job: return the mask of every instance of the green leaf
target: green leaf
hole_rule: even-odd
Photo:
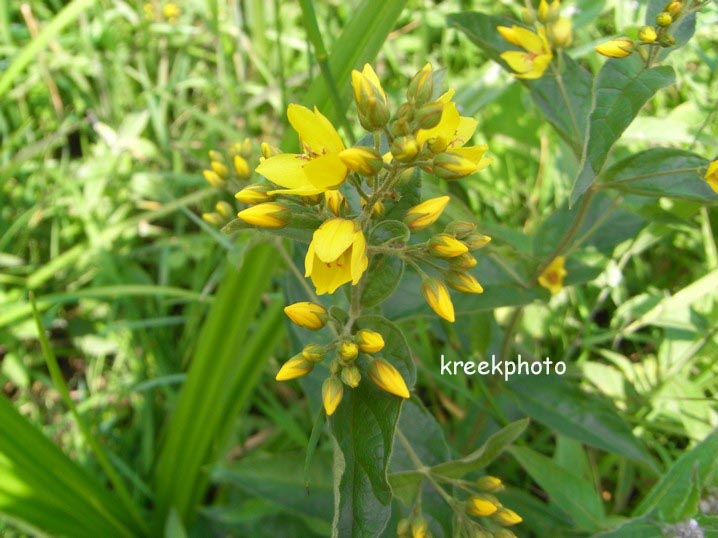
[[[191,525],[207,486],[207,465],[215,461],[231,430],[235,418],[249,399],[267,358],[281,338],[283,319],[281,301],[274,300],[260,316],[256,315],[276,264],[276,253],[272,246],[265,244],[253,247],[247,254],[240,270],[229,267],[200,333],[196,351],[176,407],[168,423],[165,438],[159,454],[154,475],[156,497],[155,526],[159,529],[164,525],[171,509],[175,508],[186,528]],[[250,323],[256,319],[253,329],[250,335]]]
[[[625,521],[620,524],[611,530],[602,532],[594,535],[594,538],[654,538],[664,535],[662,526],[646,518],[638,518]]]
[[[366,281],[362,290],[361,303],[364,307],[370,308],[379,304],[390,295],[400,283],[404,270],[404,261],[397,256],[385,254],[373,255],[368,271],[373,276]],[[402,221],[387,220],[376,225],[369,233],[368,241],[370,245],[396,246],[405,245],[409,241],[410,232],[408,228]]]
[[[116,497],[68,457],[17,411],[6,397],[0,395],[0,493],[0,515],[13,519],[52,535],[91,538],[99,536],[121,536],[130,537],[142,535]]]
[[[672,84],[675,79],[673,68],[669,66],[661,66],[647,69],[638,54],[621,59],[608,59],[596,78],[593,92],[594,103],[589,119],[588,132],[582,154],[580,170],[575,180],[571,198],[572,205],[589,188],[600,174],[608,157],[609,151],[644,106],[658,90]]]
[[[698,172],[699,168],[704,167],[708,164],[707,159],[688,151],[672,148],[653,148],[632,155],[615,164],[602,173],[600,179],[603,185],[621,191],[636,194],[659,197],[664,196],[681,199],[692,200],[708,204],[718,204],[718,198]]]
[[[486,467],[494,460],[505,450],[521,435],[528,425],[529,419],[521,419],[506,426],[489,437],[488,439],[481,447],[471,454],[461,459],[447,462],[437,465],[432,468],[433,473],[452,478],[460,477],[472,472],[480,470]]]
[[[558,465],[551,459],[526,447],[513,447],[508,450],[520,464],[549,496],[552,503],[571,516],[579,527],[588,531],[597,531],[604,525],[604,513],[601,499],[592,484],[580,476],[569,471]]]
[[[577,157],[582,153],[587,118],[591,107],[592,75],[567,55],[561,55],[559,76],[550,67],[540,79],[534,80],[517,79],[529,90],[533,100],[562,138],[567,141]],[[516,49],[503,39],[496,29],[499,26],[526,26],[511,19],[474,12],[465,12],[449,15],[448,20],[449,24],[464,32],[470,40],[485,51],[493,59],[498,62],[510,72],[513,72],[500,57],[501,52]],[[556,56],[552,61],[554,66],[559,61]]]
[[[335,513],[333,525],[333,537],[377,537],[384,529],[391,515],[392,492],[387,479],[387,471],[393,446],[395,432],[403,399],[379,389],[364,372],[362,380],[357,389],[347,389],[339,407],[330,420],[331,432],[335,441]],[[382,334],[386,343],[381,355],[397,368],[411,390],[415,380],[415,370],[407,343],[402,333],[394,324],[379,316],[364,316],[357,321],[357,327],[373,330]]]
[[[538,378],[526,376],[514,376],[507,386],[515,398],[520,409],[532,418],[567,436],[593,446],[646,464],[655,471],[656,465],[643,445],[633,434],[630,427],[612,406],[602,398],[582,392],[578,385],[558,376],[549,376]]]
[[[632,514],[637,517],[653,513],[657,514],[664,520],[670,522],[676,522],[686,517],[687,501],[696,491],[700,492],[706,481],[711,474],[716,469],[718,449],[718,434],[712,433],[703,441],[688,452],[684,453],[644,498]]]

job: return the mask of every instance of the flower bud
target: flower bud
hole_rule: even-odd
[[[286,306],[284,309],[285,314],[289,317],[291,321],[300,326],[312,330],[317,330],[324,327],[328,318],[328,312],[322,305],[310,302],[299,302]]]
[[[442,233],[433,236],[428,242],[428,249],[432,256],[444,258],[452,258],[468,252],[467,246],[462,242],[448,234]]]
[[[312,343],[305,346],[302,351],[301,354],[304,358],[310,362],[316,363],[320,361],[324,358],[326,353],[326,349],[321,345]]]
[[[211,163],[211,167],[214,172],[223,179],[227,179],[229,175],[229,169],[224,163],[214,159]]]
[[[657,34],[655,30],[652,26],[643,26],[640,30],[638,35],[640,40],[644,43],[650,44],[655,42],[657,38]]]
[[[267,193],[275,188],[267,184],[251,184],[235,194],[235,199],[247,205],[254,205],[272,201],[275,197]]]
[[[522,522],[523,520],[517,513],[505,507],[500,507],[496,512],[491,515],[491,519],[496,523],[503,526],[510,526],[518,524]]]
[[[233,162],[235,170],[237,174],[240,179],[247,179],[251,176],[251,172],[248,164],[244,157],[240,155],[235,155],[233,158]]]
[[[359,350],[358,346],[353,342],[347,341],[343,341],[337,346],[337,351],[340,357],[348,361],[352,361],[356,359],[358,355]]]
[[[477,261],[470,253],[466,253],[459,256],[449,259],[450,266],[453,270],[464,271],[472,268],[477,265]]]
[[[411,538],[411,522],[409,518],[402,518],[397,525],[397,534],[398,538]]]
[[[453,221],[447,225],[444,231],[446,233],[452,235],[458,239],[462,239],[466,237],[474,231],[476,227],[476,225],[470,222],[464,221]]]
[[[404,218],[405,224],[413,231],[417,231],[426,228],[435,222],[439,218],[450,199],[449,195],[435,198],[429,199],[409,209]]]
[[[382,170],[384,162],[381,155],[372,148],[364,146],[356,146],[344,150],[339,153],[339,157],[348,169],[361,175],[368,176],[373,176],[377,174]]]
[[[375,353],[384,348],[385,343],[381,334],[377,332],[366,329],[358,331],[355,339],[359,349],[363,352],[368,353]]]
[[[491,241],[491,237],[485,235],[480,233],[473,233],[465,237],[463,240],[469,250],[477,250],[483,247]]]
[[[475,486],[480,490],[487,492],[494,492],[501,491],[505,489],[503,483],[500,478],[489,475],[486,475],[477,479]]]
[[[533,25],[536,21],[536,15],[533,9],[527,8],[521,8],[521,18],[524,23],[529,26]]]
[[[452,152],[440,153],[434,157],[432,165],[432,170],[435,175],[443,179],[450,180],[460,179],[475,172],[478,168],[477,164],[460,154]]]
[[[390,128],[391,132],[394,137],[407,136],[412,133],[412,128],[409,120],[405,118],[399,118],[391,122]]]
[[[674,36],[670,34],[666,33],[663,33],[659,38],[659,44],[663,47],[665,48],[674,46],[676,44],[676,40]]]
[[[416,140],[413,136],[400,136],[395,138],[390,148],[392,154],[395,159],[401,162],[409,162],[415,158],[419,151],[419,147]]]
[[[548,2],[545,0],[540,0],[539,6],[537,12],[538,21],[545,24],[545,23],[549,22],[549,16],[550,8]]]
[[[663,27],[667,27],[671,25],[673,21],[671,14],[665,11],[660,13],[656,17],[656,21],[657,25]]]
[[[421,514],[413,519],[411,526],[412,538],[426,538],[428,533],[428,524],[425,518]]]
[[[449,271],[446,276],[445,281],[450,287],[458,291],[465,293],[480,294],[484,291],[482,287],[473,275],[465,272]]]
[[[634,42],[628,38],[615,38],[595,47],[595,50],[602,55],[613,58],[623,58],[629,56],[634,49]]]
[[[224,158],[222,154],[218,151],[214,150],[209,150],[208,153],[211,162],[212,161],[216,161],[223,162]]]
[[[438,100],[434,102],[431,102],[424,105],[416,112],[415,121],[419,129],[431,129],[437,126],[439,123],[443,114],[444,104]]]
[[[383,359],[374,359],[369,366],[367,372],[372,381],[380,388],[392,394],[405,398],[409,398],[410,396],[408,389],[404,380],[398,370],[388,362]]]
[[[241,143],[234,143],[231,148],[230,153],[232,156],[239,155],[245,159],[249,159],[253,153],[253,148],[252,143],[249,138],[245,138]]]
[[[427,63],[421,70],[416,73],[410,82],[407,92],[407,100],[417,105],[421,105],[431,100],[433,93],[433,74],[431,64]]]
[[[665,11],[669,13],[674,20],[679,15],[682,10],[682,3],[679,1],[672,1],[666,6]]]
[[[570,19],[564,17],[560,17],[552,24],[548,28],[548,38],[556,47],[563,48],[568,47],[571,43],[573,39],[572,26]]]
[[[454,307],[448,290],[444,283],[434,278],[426,278],[422,284],[422,293],[427,303],[437,315],[448,321],[453,323],[455,319]]]
[[[263,158],[267,159],[273,156],[278,155],[283,152],[278,148],[265,142],[261,143],[261,151]]]
[[[311,372],[314,367],[314,363],[308,361],[300,354],[286,361],[275,376],[276,381],[285,381],[301,377]]]
[[[330,416],[335,412],[342,398],[344,389],[341,381],[337,377],[332,375],[325,380],[322,387],[322,398],[324,407],[327,415]]]
[[[338,190],[329,190],[324,192],[325,205],[333,214],[337,216],[341,216],[342,208],[347,205],[346,200],[342,193]]]
[[[484,517],[489,516],[497,512],[497,511],[501,505],[497,499],[491,495],[485,494],[478,494],[471,497],[467,500],[466,507],[467,514],[468,513],[475,516]]]
[[[212,187],[217,188],[223,188],[226,182],[213,170],[203,170],[203,175],[205,179]]]
[[[290,210],[288,206],[275,202],[268,202],[255,205],[241,211],[236,215],[241,219],[248,223],[258,227],[271,228],[275,229],[283,227],[287,225],[290,214]]]
[[[361,72],[354,70],[352,73],[352,86],[360,122],[363,127],[369,131],[376,131],[381,129],[387,124],[390,115],[386,96],[383,90],[376,74],[369,64],[366,64]]]
[[[209,213],[202,213],[201,218],[206,222],[211,225],[217,227],[222,227],[225,223],[225,219],[222,218],[222,216],[214,212]]]
[[[350,365],[344,367],[341,372],[341,379],[343,383],[352,388],[356,388],[359,384],[361,380],[361,375],[359,369],[354,365]]]
[[[218,201],[215,206],[217,212],[223,219],[228,220],[234,217],[234,208],[230,204],[225,201]]]

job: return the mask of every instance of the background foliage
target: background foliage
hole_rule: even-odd
[[[297,2],[184,1],[176,21],[158,15],[150,22],[141,2],[88,0],[0,2],[0,388],[0,533],[9,537],[40,533],[74,536],[194,535],[327,536],[332,526],[331,444],[326,436],[309,440],[320,405],[298,385],[280,386],[272,380],[280,362],[295,350],[302,334],[286,332],[280,309],[285,297],[302,296],[291,255],[282,244],[260,245],[247,234],[228,239],[196,217],[218,199],[201,177],[208,151],[245,138],[281,142],[287,102],[319,105],[330,117],[339,118],[320,73],[321,48],[308,39],[306,18]],[[416,392],[426,406],[406,405],[400,420],[428,466],[470,455],[502,427],[528,416],[532,421],[509,452],[500,452],[515,436],[510,428],[495,448],[442,468],[449,474],[485,468],[511,485],[501,498],[524,517],[520,536],[653,536],[693,516],[716,537],[716,434],[718,291],[718,214],[682,190],[657,198],[677,185],[624,184],[620,197],[595,196],[583,232],[599,230],[570,255],[568,290],[549,302],[545,291],[515,284],[530,281],[530,268],[548,254],[571,220],[568,203],[579,168],[576,140],[544,120],[550,100],[535,99],[493,61],[478,19],[454,15],[468,9],[517,18],[519,3],[447,1],[367,2],[316,2],[314,7],[327,59],[349,106],[349,69],[372,60],[390,94],[398,100],[408,78],[427,61],[443,68],[464,115],[474,116],[496,162],[482,174],[457,183],[424,183],[426,195],[448,192],[463,204],[452,217],[472,215],[494,239],[478,271],[486,294],[457,300],[457,324],[438,322],[417,293],[419,282],[409,274],[384,311],[404,332],[417,373]],[[675,83],[651,97],[608,158],[608,180],[618,181],[634,167],[682,168],[686,150],[715,159],[718,134],[718,10],[713,2],[699,14],[694,38],[664,61],[675,68]],[[573,60],[596,74],[604,60],[592,51],[596,42],[642,26],[646,7],[618,0],[575,2]],[[569,376],[533,381],[438,375],[440,355],[463,361],[495,353],[569,361]],[[406,450],[397,442],[390,481],[397,497],[390,509],[389,536],[401,511],[401,486],[413,480]],[[431,529],[441,533],[442,505],[427,492],[424,510],[436,518]],[[34,291],[39,313],[36,321],[27,291]],[[318,442],[313,457],[305,462],[306,446]]]

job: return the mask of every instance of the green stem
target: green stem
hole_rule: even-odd
[[[576,116],[574,111],[567,91],[561,74],[561,67],[552,61],[550,65],[551,65],[559,90],[564,101],[569,115],[576,140],[580,141],[583,137],[583,133],[580,132]],[[558,59],[558,63],[562,63],[562,52],[559,52]]]
[[[303,15],[304,25],[309,39],[314,49],[315,57],[330,93],[337,114],[338,120],[350,141],[352,145],[355,143],[353,132],[344,113],[345,108],[334,76],[329,65],[328,60],[329,56],[324,44],[318,24],[314,7],[313,0],[299,0]]]
[[[454,499],[446,491],[435,479],[431,473],[430,468],[423,464],[409,441],[400,429],[397,427],[396,432],[396,436],[399,440],[414,464],[417,471],[424,475],[425,477],[447,504],[453,507],[455,503]]]

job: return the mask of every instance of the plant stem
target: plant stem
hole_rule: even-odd
[[[397,427],[396,432],[396,436],[399,440],[414,464],[417,471],[424,475],[429,482],[444,500],[448,504],[453,507],[455,503],[454,499],[446,491],[435,479],[431,473],[430,468],[423,464],[411,445],[409,441],[400,429]]]

